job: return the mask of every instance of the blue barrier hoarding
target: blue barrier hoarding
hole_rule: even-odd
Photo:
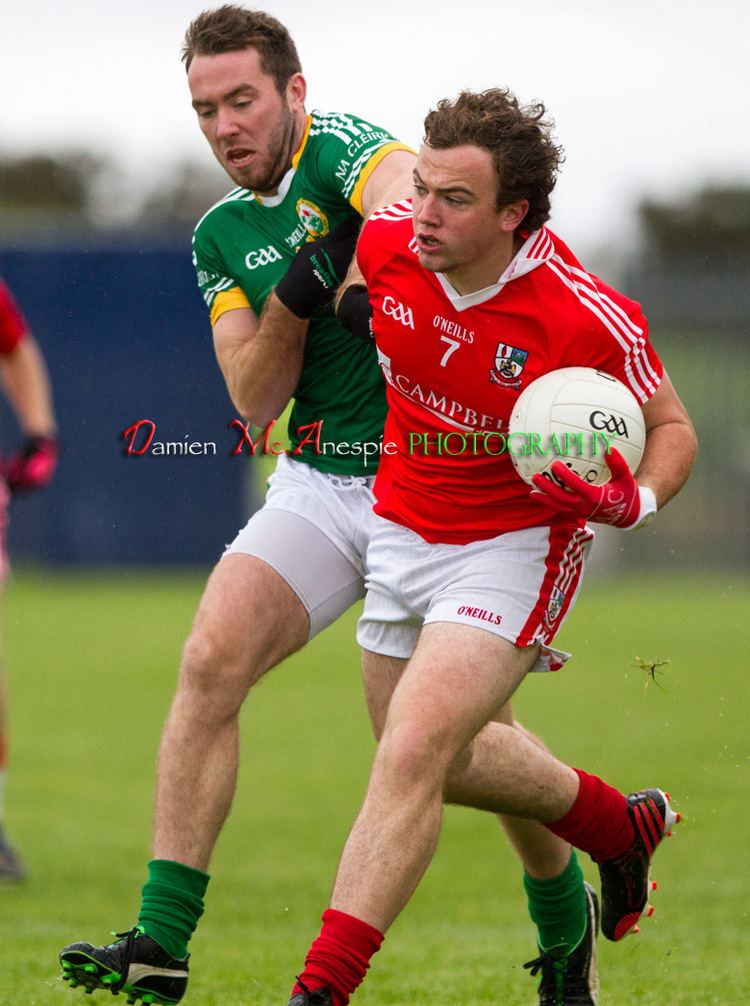
[[[43,350],[51,375],[63,449],[55,483],[42,493],[13,501],[11,516],[11,556],[56,563],[202,563],[214,561],[247,517],[247,456],[229,457],[239,438],[227,425],[236,417],[214,358],[208,314],[199,296],[187,242],[180,248],[106,247],[24,247],[0,249],[0,273],[11,288]],[[143,455],[126,455],[123,431],[142,418],[156,424],[152,444]],[[0,447],[5,454],[18,440],[18,431],[4,402],[0,419]],[[144,426],[134,446],[142,446],[148,428]]]

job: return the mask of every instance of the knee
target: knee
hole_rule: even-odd
[[[194,628],[187,640],[183,652],[178,683],[178,697],[189,700],[194,707],[203,708],[208,715],[223,715],[238,709],[252,684],[261,676],[262,671],[243,649],[230,639],[224,639],[203,630]]]
[[[447,769],[452,759],[446,740],[440,733],[418,724],[404,724],[392,727],[387,724],[378,748],[377,771],[380,778],[388,781],[389,785],[399,791],[414,789],[442,789]]]

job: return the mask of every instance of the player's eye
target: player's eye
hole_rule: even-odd
[[[242,99],[244,100],[234,102],[234,107],[237,109],[243,109],[250,106],[252,100],[248,99]]]
[[[464,205],[463,201],[462,199],[449,196],[447,196],[446,201],[449,205],[454,206],[460,206]]]
[[[197,115],[200,120],[205,120],[211,117],[214,113],[213,109],[206,108],[196,109]]]
[[[426,195],[427,189],[422,185],[416,182],[413,183],[415,192],[420,196]]]

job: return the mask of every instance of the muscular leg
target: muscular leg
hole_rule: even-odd
[[[563,816],[574,801],[578,791],[578,777],[572,769],[560,762],[535,738],[514,720],[508,703],[454,759],[447,773],[444,796],[446,801],[498,813],[551,822]],[[365,692],[376,736],[380,737],[385,724],[391,696],[407,664],[406,660],[381,656],[364,650],[362,657]],[[520,825],[519,835],[533,832],[549,834],[545,828],[534,829]],[[537,651],[529,650],[526,654],[530,660]],[[559,856],[565,855],[560,847]]]
[[[417,649],[392,696],[363,808],[356,820],[344,850],[333,893],[332,908],[356,917],[383,933],[406,904],[433,855],[441,822],[443,797],[452,764],[458,755],[511,695],[535,659],[536,650],[520,650],[501,638],[465,626],[436,623],[424,627]],[[512,734],[513,728],[498,726]]]
[[[136,926],[114,943],[99,947],[85,941],[68,944],[60,954],[63,978],[90,991],[100,988],[140,995],[144,992],[176,1002],[183,997],[188,978],[186,962],[189,941],[202,914],[209,877],[205,871],[234,795],[238,763],[238,713],[250,687],[268,670],[305,643],[310,633],[324,627],[362,594],[361,574],[321,529],[290,512],[268,508],[251,520],[209,578],[183,657],[176,693],[162,737],[158,762],[154,857],[149,863]],[[250,554],[260,548],[268,563]]]
[[[536,821],[498,813],[498,818],[522,862],[526,876],[524,883],[529,901],[529,910],[537,929],[537,940],[540,947],[555,948],[556,954],[563,955],[578,944],[586,929],[586,900],[581,872],[574,859],[570,845]],[[471,804],[477,802],[499,777],[509,800],[512,778],[504,766],[505,755],[499,743],[504,735],[498,728],[500,724],[511,727],[548,755],[544,745],[515,720],[509,701],[480,733],[472,748],[481,750],[478,755],[459,756],[449,775],[451,790],[447,795],[455,802]],[[406,665],[405,660],[380,656],[363,650],[363,672],[369,707],[377,737],[382,732],[391,695]],[[553,771],[560,772],[560,764],[550,757]],[[532,785],[535,780],[527,779],[526,785]],[[515,785],[525,784],[517,779]]]
[[[537,821],[504,814],[497,814],[498,819],[520,859],[527,874],[539,880],[551,879],[560,875],[569,863],[572,851],[569,844],[549,831],[544,825]],[[494,721],[512,726],[544,751],[550,754],[539,738],[532,734],[515,719],[512,710],[511,703],[507,703],[496,717]],[[486,729],[492,730],[492,723]]]
[[[268,670],[306,643],[310,624],[305,608],[289,585],[266,562],[251,556],[235,554],[222,558],[209,579],[184,651],[176,693],[161,739],[157,771],[154,858],[174,860],[205,872],[219,833],[229,811],[235,788],[238,762],[238,714],[250,687]]]

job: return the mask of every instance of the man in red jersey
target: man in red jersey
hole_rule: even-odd
[[[7,578],[8,564],[5,543],[8,504],[11,495],[46,486],[53,476],[57,455],[56,428],[49,383],[43,357],[8,289],[0,279],[0,382],[3,391],[16,416],[24,437],[21,448],[5,459],[0,475],[0,584]],[[8,841],[4,829],[3,799],[7,754],[7,708],[4,677],[0,666],[0,882],[22,881],[26,871],[21,858]]]
[[[367,599],[358,630],[367,680],[390,680],[394,685],[364,805],[346,843],[321,935],[312,943],[289,1006],[343,1006],[360,983],[387,930],[409,899],[434,853],[440,827],[442,798],[456,766],[474,758],[476,735],[499,713],[510,718],[509,698],[533,666],[559,666],[566,657],[549,645],[576,599],[590,534],[587,519],[629,528],[643,524],[681,488],[689,472],[697,445],[691,423],[650,343],[640,307],[585,272],[566,246],[545,227],[560,156],[540,105],[523,109],[508,91],[493,90],[441,102],[425,121],[426,138],[414,172],[414,199],[375,212],[359,240],[358,261],[368,289],[350,282],[339,298],[339,318],[354,331],[369,329],[367,293],[380,363],[387,382],[389,412],[383,441],[397,446],[384,454],[375,487],[380,522],[368,548]],[[614,449],[609,460],[613,478],[605,486],[589,486],[557,462],[562,488],[539,479],[534,492],[516,475],[508,455],[480,449],[485,434],[505,432],[516,397],[539,375],[566,366],[593,366],[624,380],[642,404],[647,430],[646,449],[635,479]],[[649,858],[675,816],[660,789],[623,796],[600,781],[572,769],[561,817],[547,820],[549,830],[589,853],[600,864],[604,934],[617,940],[632,927],[640,911],[628,913],[618,899],[623,873],[640,889],[647,882]],[[581,989],[567,996],[565,967],[553,963],[542,978],[541,1003],[596,1002],[596,990]],[[441,453],[438,434],[460,433],[480,447],[455,457]]]

